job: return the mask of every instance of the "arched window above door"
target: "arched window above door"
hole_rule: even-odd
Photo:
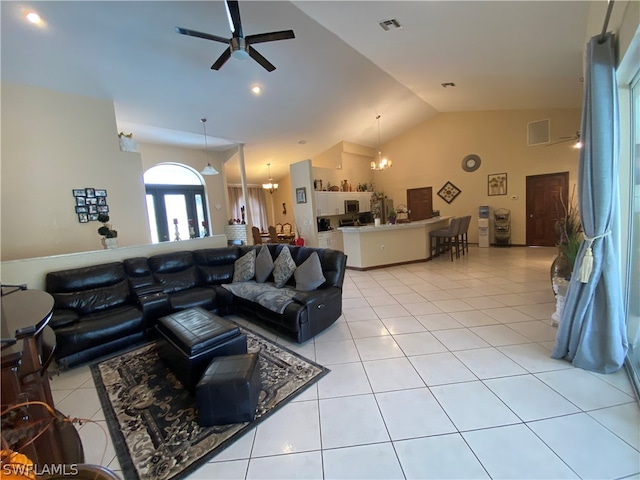
[[[202,179],[194,170],[188,167],[176,164],[159,164],[147,170],[144,174],[144,181],[145,185],[166,185],[170,184],[175,185],[202,185]]]
[[[146,192],[146,199],[151,237],[153,243],[165,241],[175,241],[210,236],[205,197],[205,190],[201,178],[197,172],[190,168],[179,164],[160,164],[151,168],[144,173],[144,180]]]

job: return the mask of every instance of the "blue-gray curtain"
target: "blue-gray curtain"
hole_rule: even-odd
[[[601,373],[615,372],[623,365],[628,347],[620,274],[618,161],[619,123],[615,68],[616,64],[615,43],[613,35],[608,32],[603,43],[599,43],[600,36],[592,38],[587,47],[587,63],[585,78],[581,133],[583,145],[579,158],[578,183],[578,202],[585,238],[578,253],[559,326],[552,358],[564,358],[577,367]],[[591,260],[593,265],[589,274]]]

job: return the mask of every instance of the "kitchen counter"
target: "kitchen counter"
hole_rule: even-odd
[[[446,216],[406,223],[374,225],[348,226],[338,228],[343,234],[344,251],[347,256],[347,266],[356,269],[364,269],[422,261],[430,259],[429,242],[429,234],[432,230],[447,228],[451,216]]]

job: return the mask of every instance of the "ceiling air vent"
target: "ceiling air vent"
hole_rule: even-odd
[[[541,121],[529,122],[527,125],[527,146],[532,146],[546,144],[550,142],[550,119],[540,120]]]
[[[380,27],[384,30],[389,31],[391,29],[396,29],[403,28],[395,18],[392,19],[384,20],[379,22]]]

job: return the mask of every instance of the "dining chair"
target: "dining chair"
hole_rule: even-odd
[[[279,241],[277,232],[276,227],[272,226],[268,226],[269,238],[269,242],[272,243],[279,243]]]
[[[459,233],[461,222],[463,221],[463,217],[454,217],[450,222],[448,228],[436,230],[430,232],[430,256],[438,256],[441,252],[444,253],[448,248],[451,253],[451,261],[453,261],[454,247],[456,251],[456,257],[459,258]],[[434,252],[434,237],[435,239],[435,255]]]
[[[284,223],[282,226],[282,234],[287,235],[291,235],[292,233],[292,225],[289,223]]]
[[[263,244],[262,239],[260,233],[260,229],[257,227],[253,226],[252,229],[252,233],[253,241],[254,245],[261,245]]]
[[[282,234],[283,232],[283,227],[281,223],[276,223],[275,228],[276,230],[276,234]]]

